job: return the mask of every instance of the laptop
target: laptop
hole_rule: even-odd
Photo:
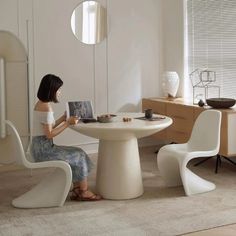
[[[67,117],[74,116],[78,116],[82,122],[86,123],[91,122],[95,122],[97,121],[94,117],[93,107],[91,101],[69,101],[66,103],[66,107]]]

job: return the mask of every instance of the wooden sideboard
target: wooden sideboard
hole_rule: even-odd
[[[173,124],[169,127],[160,132],[153,135],[154,138],[168,141],[172,142],[181,143],[187,142],[189,138],[195,121],[199,114],[203,111],[211,108],[207,106],[200,107],[180,98],[173,99],[161,98],[142,98],[142,107],[143,111],[148,108],[151,108],[155,114],[160,114],[168,116],[173,119]],[[236,108],[231,108],[229,109],[217,109],[222,112],[221,137],[221,141],[219,154],[227,157],[236,156]]]

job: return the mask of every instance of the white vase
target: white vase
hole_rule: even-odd
[[[165,71],[163,77],[163,85],[164,95],[167,97],[176,97],[177,92],[179,87],[179,77],[177,73],[178,72],[170,71]]]

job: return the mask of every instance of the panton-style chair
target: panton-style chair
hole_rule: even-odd
[[[6,120],[6,122],[10,135],[12,135],[14,158],[17,164],[25,167],[30,169],[43,168],[55,168],[52,172],[47,175],[42,177],[42,181],[27,192],[12,201],[12,205],[19,208],[33,208],[50,207],[63,206],[71,186],[72,180],[72,173],[71,168],[69,164],[63,161],[49,161],[34,163],[27,160],[20,137],[17,131],[12,122]]]
[[[163,146],[159,151],[157,157],[157,162],[160,173],[167,185],[168,186],[176,186],[183,185],[185,192],[187,196],[199,193],[210,191],[215,189],[215,184],[212,183],[204,179],[197,175],[187,168],[187,163],[192,159],[200,157],[207,157],[217,155],[220,145],[221,112],[216,110],[206,110],[201,113],[197,118],[193,127],[190,139],[187,143],[179,144],[172,144]]]

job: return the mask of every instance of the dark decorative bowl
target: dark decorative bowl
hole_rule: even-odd
[[[236,101],[235,99],[227,98],[208,98],[210,99],[206,99],[206,101],[207,105],[208,105],[214,108],[229,108],[235,105]]]

